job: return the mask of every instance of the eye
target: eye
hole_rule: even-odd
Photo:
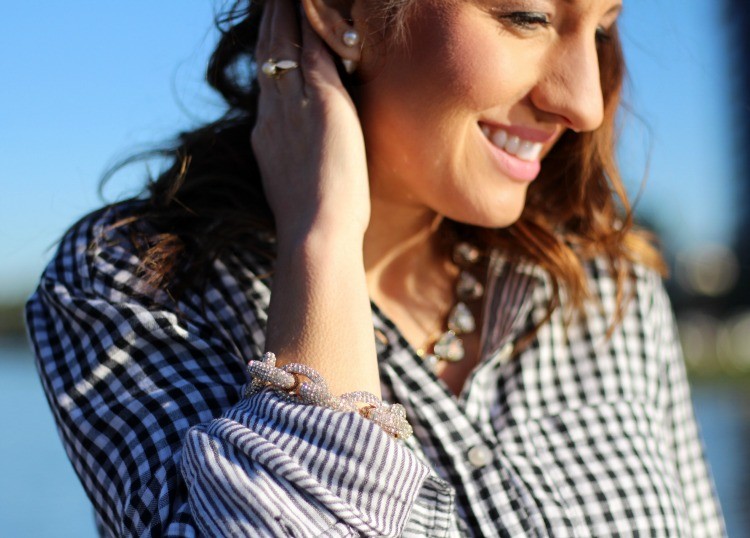
[[[541,12],[512,12],[508,13],[499,13],[495,15],[502,21],[518,29],[525,30],[532,30],[549,26],[551,23],[550,17],[546,14]]]
[[[599,26],[596,30],[596,40],[598,44],[605,44],[610,42],[612,38],[612,34],[611,29],[605,28],[603,26]]]

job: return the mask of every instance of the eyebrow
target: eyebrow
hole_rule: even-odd
[[[618,2],[618,3],[614,5],[609,9],[607,11],[604,15],[617,14],[621,12],[623,8],[623,4],[622,2]],[[580,0],[562,0],[567,4],[571,4],[571,5],[575,4]]]

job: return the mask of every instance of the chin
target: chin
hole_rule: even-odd
[[[525,204],[525,198],[521,203],[513,204],[499,204],[493,208],[484,207],[476,209],[472,211],[451,212],[445,213],[445,216],[455,221],[465,224],[489,229],[509,227],[518,221],[522,214]]]

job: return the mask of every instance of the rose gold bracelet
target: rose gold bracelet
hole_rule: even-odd
[[[334,396],[329,392],[326,382],[318,372],[304,364],[290,363],[276,368],[276,355],[267,351],[260,360],[251,360],[248,364],[248,371],[252,380],[246,389],[244,396],[248,397],[267,387],[273,389],[290,401],[325,407],[336,411],[355,412],[364,418],[372,421],[382,428],[386,433],[397,439],[408,439],[414,432],[407,420],[404,407],[399,404],[388,405],[369,392],[361,391],[346,393],[340,396]]]

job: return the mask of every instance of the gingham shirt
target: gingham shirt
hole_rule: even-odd
[[[27,308],[28,326],[37,355],[39,372],[67,452],[95,508],[100,533],[109,536],[532,536],[579,537],[640,536],[723,537],[723,524],[697,432],[671,310],[658,275],[634,266],[626,315],[609,338],[607,334],[616,306],[614,281],[600,263],[588,264],[592,297],[583,314],[566,324],[560,309],[540,329],[530,345],[513,354],[516,340],[544,317],[552,292],[549,278],[537,268],[492,260],[487,285],[481,359],[458,398],[425,367],[391,322],[373,306],[373,316],[384,398],[404,405],[416,435],[407,443],[394,440],[359,415],[286,402],[268,390],[243,400],[246,361],[262,354],[272,266],[249,253],[228,254],[213,264],[206,286],[187,293],[177,303],[143,285],[127,229],[111,230],[112,221],[128,214],[128,205],[90,215],[68,232]]]

